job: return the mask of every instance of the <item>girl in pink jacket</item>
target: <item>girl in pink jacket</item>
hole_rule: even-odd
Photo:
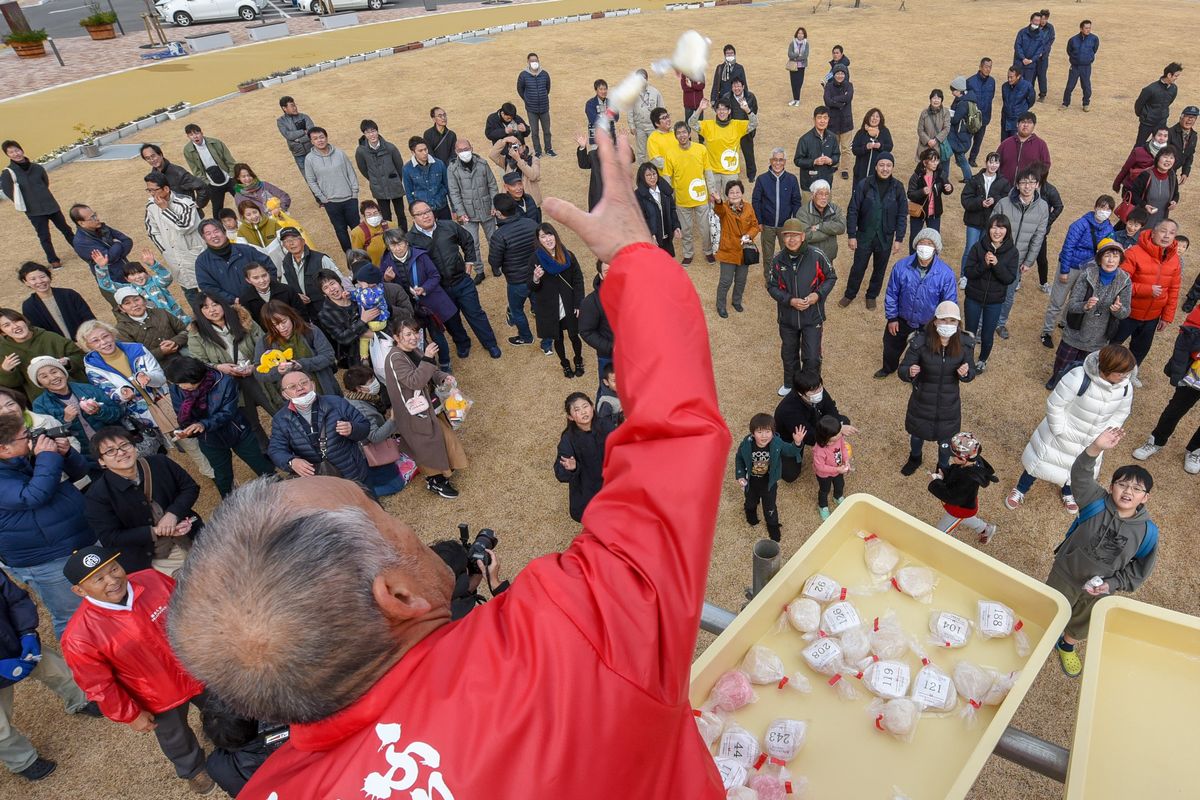
[[[842,422],[829,414],[820,418],[816,426],[812,460],[819,487],[818,498],[819,513],[823,521],[831,515],[828,501],[831,488],[834,492],[834,502],[839,505],[844,499],[844,475],[851,470],[850,459],[851,449],[842,432]]]

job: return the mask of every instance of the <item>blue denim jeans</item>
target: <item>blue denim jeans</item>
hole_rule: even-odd
[[[998,322],[998,326],[1006,326],[1007,320],[1015,300],[1016,293],[1020,287],[1021,279],[1019,272],[1017,278],[1013,283],[1009,285]]]
[[[1023,470],[1016,487],[1022,494],[1027,494],[1036,482],[1036,478]],[[1061,487],[1061,494],[1064,496],[1072,494],[1071,485],[1067,484]]]
[[[967,152],[953,153],[954,161],[959,167],[961,169],[964,181],[970,180],[972,173],[968,160],[968,156]]]
[[[463,273],[450,287],[443,284],[482,346],[489,349],[497,347],[496,337],[487,316],[480,303],[477,289],[472,278]]]
[[[530,302],[530,291],[527,283],[507,283],[507,318],[509,323],[517,328],[517,335],[524,340],[532,341],[533,337],[524,308],[526,303]]]
[[[993,347],[995,331],[1002,308],[1002,303],[983,304],[968,297],[965,300],[965,330],[973,335],[976,330],[980,330],[980,347],[978,361],[987,361]]]
[[[20,567],[6,565],[6,569],[12,577],[24,583],[35,592],[50,613],[56,635],[61,639],[62,632],[82,599],[71,591],[71,584],[62,572],[69,556],[65,556],[42,564]]]
[[[962,276],[968,254],[973,246],[982,238],[983,233],[983,229],[967,226],[965,230],[965,241],[962,258],[960,264],[960,276]]]

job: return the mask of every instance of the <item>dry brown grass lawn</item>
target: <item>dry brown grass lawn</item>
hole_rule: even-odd
[[[544,161],[545,192],[584,202],[587,176],[574,164],[572,135],[584,127],[582,108],[596,76],[614,80],[670,50],[677,33],[694,26],[720,44],[734,41],[761,106],[759,162],[778,144],[792,152],[818,98],[820,66],[811,69],[801,108],[789,108],[783,50],[795,25],[807,26],[818,65],[834,43],[843,43],[853,63],[856,120],[871,105],[883,107],[896,143],[898,175],[905,180],[912,169],[916,120],[930,90],[973,71],[981,56],[992,56],[1001,74],[1029,9],[1014,3],[969,3],[929,0],[898,14],[893,2],[813,14],[809,3],[783,3],[635,17],[507,33],[489,42],[439,47],[314,76],[286,87],[340,147],[353,151],[362,117],[377,119],[386,137],[400,146],[428,126],[427,108],[437,103],[448,109],[452,128],[483,150],[483,118],[512,95],[525,53],[535,49],[554,78],[554,126],[560,158]],[[455,370],[476,405],[463,437],[473,465],[457,479],[463,497],[450,504],[416,486],[386,503],[430,540],[453,535],[458,521],[496,528],[509,575],[534,557],[567,546],[577,529],[567,517],[566,491],[550,474],[567,392],[595,389],[594,358],[580,381],[563,379],[555,362],[528,346],[493,362],[479,349]],[[1130,107],[1138,92],[1169,60],[1183,60],[1200,27],[1192,4],[1176,0],[1156,4],[1154,26],[1130,25],[1127,2],[1096,0],[1084,7],[1061,3],[1053,10],[1059,41],[1052,60],[1049,102],[1037,106],[1040,133],[1049,143],[1066,210],[1050,239],[1055,256],[1067,225],[1090,208],[1125,158],[1137,126]],[[1021,511],[1008,512],[1001,500],[1020,472],[1019,453],[1042,415],[1051,354],[1036,341],[1046,299],[1031,280],[1019,294],[1008,341],[998,341],[986,375],[964,389],[964,425],[978,434],[1003,481],[982,496],[982,514],[1001,526],[989,553],[1034,576],[1043,577],[1068,522],[1052,487],[1039,484]],[[868,492],[929,521],[941,514],[919,474],[907,480],[897,473],[908,449],[901,422],[909,388],[896,379],[875,382],[883,312],[831,307],[825,346],[827,387],[862,430],[848,492]],[[40,684],[17,689],[17,723],[61,769],[53,778],[35,788],[0,772],[0,795],[16,797],[179,798],[187,796],[150,738],[104,721],[65,718]],[[737,441],[753,412],[773,410],[780,375],[773,303],[756,283],[747,291],[746,312],[721,321],[712,310],[717,270],[701,263],[690,271],[708,315],[721,407]],[[1151,507],[1163,533],[1158,569],[1137,598],[1186,613],[1197,614],[1196,480],[1182,472],[1182,445],[1199,419],[1193,413],[1168,447],[1149,464],[1157,479]],[[331,253],[337,247],[323,213],[314,207],[275,128],[277,91],[254,93],[189,117],[297,200],[292,211]],[[68,166],[52,175],[60,202],[87,201],[111,224],[142,242],[143,163],[136,161]],[[738,608],[749,577],[749,548],[759,534],[745,525],[730,465],[711,566],[708,600]],[[1070,745],[1077,686],[1048,663],[1017,715],[1015,724],[1049,740]],[[1057,107],[1066,72],[1064,45],[1085,12],[1101,38],[1092,114]],[[1126,442],[1107,462],[1110,471],[1148,434],[1171,392],[1160,370],[1175,338],[1175,326],[1160,335],[1146,365],[1146,388],[1138,392]],[[1061,789],[1051,782],[993,757],[976,785],[974,797],[1052,797]],[[785,556],[794,552],[817,525],[815,483],[806,477],[780,491]],[[4,272],[11,277],[22,260],[42,257],[27,223],[8,209],[0,213]],[[105,306],[78,261],[71,259],[56,281],[84,291],[98,311]],[[481,296],[498,332],[505,336],[503,281],[487,280]],[[181,163],[183,121],[155,127],[148,135]],[[943,223],[947,260],[956,265],[963,241],[960,213],[950,212]],[[1198,231],[1195,189],[1186,187],[1178,216],[1185,232]],[[674,80],[658,79],[674,115],[681,114],[681,96]],[[1185,71],[1175,112],[1196,98],[1195,78]],[[25,293],[13,276],[4,282],[3,305],[16,305]],[[838,180],[834,200],[845,208],[850,186]],[[201,508],[211,510],[216,493],[207,485]],[[995,148],[999,131],[994,123],[986,145]],[[850,260],[843,254],[835,265],[845,273]]]

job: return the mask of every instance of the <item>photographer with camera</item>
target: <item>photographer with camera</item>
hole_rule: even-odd
[[[219,698],[211,697],[201,714],[202,730],[215,747],[207,756],[205,769],[216,784],[232,797],[236,797],[257,770],[273,752],[283,745],[289,738],[288,726],[262,722],[241,716],[227,707]]]
[[[473,544],[469,542],[469,534],[466,523],[459,523],[460,541],[444,540],[434,543],[430,548],[451,568],[455,581],[451,604],[451,620],[461,619],[477,606],[487,602],[478,589],[486,574],[490,594],[495,597],[508,589],[511,582],[499,578],[499,560],[494,551],[499,542],[493,530],[488,528],[480,529]]]
[[[88,471],[87,461],[70,446],[67,429],[43,429],[42,435],[32,436],[22,416],[3,414],[0,418],[0,559],[9,574],[33,590],[50,613],[56,634],[60,636],[80,601],[61,572],[71,552],[96,542],[96,536],[86,521],[84,497],[71,481],[84,477]]]
[[[583,529],[565,551],[531,561],[512,588],[453,625],[451,572],[411,527],[389,515],[350,482],[315,476],[281,483],[260,479],[236,490],[217,510],[181,573],[170,611],[169,635],[185,666],[242,713],[291,724],[291,741],[271,757],[239,795],[244,800],[343,797],[567,797],[577,800],[680,797],[709,800],[726,797],[711,755],[697,732],[687,692],[730,436],[717,402],[704,314],[688,274],[652,243],[623,167],[632,157],[627,137],[620,136],[618,156],[609,137],[598,137],[606,194],[591,214],[551,197],[546,208],[612,268],[601,291],[617,342],[615,353],[627,419],[608,439],[605,484],[586,510]],[[464,735],[464,709],[469,709],[471,729],[486,735]]]

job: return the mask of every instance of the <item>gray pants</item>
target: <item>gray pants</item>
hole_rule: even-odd
[[[707,203],[692,207],[677,206],[677,213],[680,223],[682,234],[682,256],[686,259],[692,258],[694,254],[693,235],[698,236],[701,243],[703,252],[707,255],[712,255],[713,249],[710,234],[710,206]]]
[[[967,518],[962,518],[956,517],[948,513],[944,513],[937,525],[938,529],[946,533],[951,533],[960,528],[970,531],[978,535],[985,532],[988,524],[977,515]]]
[[[11,725],[13,713],[14,685],[0,689],[0,760],[11,772],[19,772],[31,766],[37,758],[37,752],[31,742]],[[77,713],[88,703],[87,698],[75,683],[69,669],[61,656],[47,649],[43,650],[42,659],[33,670],[30,677],[46,685],[63,699],[68,713]]]
[[[1051,334],[1067,303],[1074,285],[1081,273],[1080,269],[1076,268],[1067,273],[1067,282],[1063,283],[1056,278],[1052,283],[1049,302],[1045,313],[1042,334]]]
[[[495,232],[497,225],[496,221],[494,217],[488,217],[481,221],[470,220],[466,223],[462,225],[471,235],[475,243],[478,263],[486,264],[482,247],[483,241],[484,242],[490,242],[490,238]],[[482,228],[484,235],[482,243],[480,238],[480,229]]]
[[[765,280],[769,276],[772,262],[777,242],[782,250],[782,227],[775,227],[762,225],[761,230],[760,248],[761,252],[761,264]]]
[[[190,779],[203,769],[206,761],[205,754],[188,723],[188,711],[192,704],[203,710],[209,699],[206,691],[175,708],[154,715],[156,726],[154,734],[162,751],[173,764],[179,778]]]
[[[716,191],[724,200],[726,187],[732,182],[736,180],[740,180],[740,174],[726,174],[713,172],[716,184]],[[744,190],[744,194],[748,193]]]
[[[716,304],[717,309],[722,312],[727,311],[726,302],[730,286],[734,287],[732,303],[737,307],[741,307],[745,286],[747,281],[748,267],[744,264],[735,264],[721,261],[720,266],[720,274],[717,287]]]
[[[647,161],[647,148],[648,138],[653,129],[647,130],[639,129],[635,131],[635,138],[634,147],[636,160],[639,165]]]
[[[809,325],[799,328],[780,324],[779,329],[781,344],[781,359],[783,367],[783,385],[791,388],[795,372],[799,369],[819,369],[821,361],[822,324]]]
[[[538,113],[532,112],[526,109],[531,136],[530,143],[535,155],[540,157],[544,152],[552,149],[549,111]],[[544,143],[544,150],[539,140],[539,129],[541,130]]]

